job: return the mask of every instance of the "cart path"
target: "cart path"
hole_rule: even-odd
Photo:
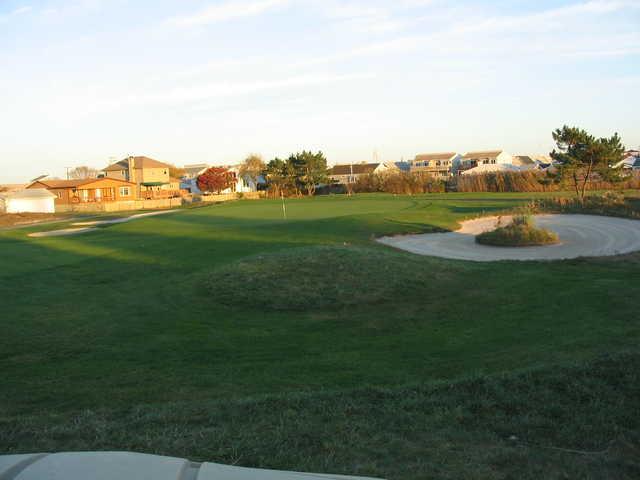
[[[72,226],[77,228],[68,228],[64,229],[30,233],[28,236],[37,238],[44,237],[64,236],[81,234],[97,230],[97,226],[124,223],[148,217],[166,214],[176,212],[181,210],[174,209],[172,210],[164,210],[155,212],[151,212],[132,215],[128,217],[124,217],[110,220],[101,220],[85,222],[80,222],[72,223]]]

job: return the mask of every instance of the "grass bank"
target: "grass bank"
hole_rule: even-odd
[[[240,465],[282,469],[370,475],[393,479],[431,478],[446,479],[536,479],[594,478],[637,479],[640,475],[640,355],[636,352],[604,356],[585,363],[445,382],[388,388],[369,388],[338,392],[322,391],[311,394],[288,394],[246,398],[241,400],[185,402],[118,409],[85,410],[69,414],[44,413],[16,418],[0,418],[0,450],[11,451],[18,445],[24,451],[124,449]]]

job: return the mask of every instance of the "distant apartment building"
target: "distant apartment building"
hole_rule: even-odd
[[[364,163],[359,163],[336,165],[330,168],[328,172],[329,177],[336,183],[346,185],[356,183],[361,177],[373,174],[382,174],[395,172],[399,172],[400,170],[395,164],[380,162],[382,163]]]
[[[446,178],[451,177],[460,160],[461,156],[455,152],[445,152],[441,153],[428,153],[416,155],[416,157],[410,163],[410,173],[425,173],[437,178]]]

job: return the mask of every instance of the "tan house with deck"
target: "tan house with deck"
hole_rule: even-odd
[[[170,165],[144,156],[131,156],[127,158],[110,165],[102,170],[106,178],[128,181],[136,185],[136,198],[163,198],[180,195],[180,180],[170,176]]]
[[[447,178],[453,175],[453,171],[459,161],[461,156],[455,152],[445,152],[441,153],[429,153],[417,155],[414,160],[410,161],[410,173],[425,173],[437,178]]]

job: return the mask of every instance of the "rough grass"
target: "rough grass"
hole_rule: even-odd
[[[396,480],[417,478],[462,480],[467,479],[635,479],[640,477],[640,353],[623,353],[569,366],[529,370],[505,375],[474,377],[463,380],[389,388],[367,388],[348,391],[274,395],[227,401],[207,401],[157,405],[143,405],[120,409],[85,410],[71,414],[43,412],[17,418],[0,417],[0,451],[11,452],[66,450],[104,450],[123,449],[245,466],[379,476]]]
[[[208,283],[212,301],[229,306],[242,306],[254,309],[306,311],[339,310],[362,305],[393,304],[403,300],[410,301],[414,294],[407,284],[407,280],[426,289],[441,288],[443,280],[450,284],[455,267],[446,271],[425,269],[418,263],[408,261],[408,257],[389,250],[352,246],[312,246],[244,258],[211,272]]]
[[[510,247],[521,247],[549,245],[558,243],[559,239],[557,234],[547,229],[537,228],[531,216],[525,215],[519,215],[513,217],[512,221],[508,225],[499,227],[491,231],[484,232],[476,236],[476,242],[484,245]]]

